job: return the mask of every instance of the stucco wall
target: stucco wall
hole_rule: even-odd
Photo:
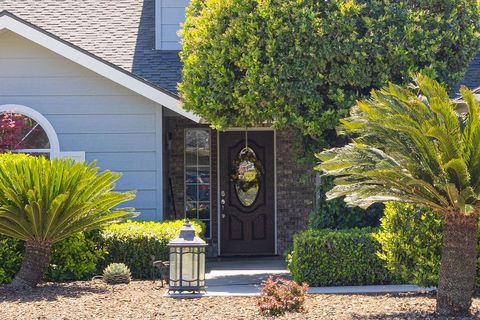
[[[142,214],[141,219],[159,219],[162,212],[162,198],[163,194],[161,165],[162,155],[160,151],[162,135],[161,106],[160,106],[117,84],[100,76],[93,72],[11,32],[0,32],[0,104],[17,104],[29,107],[39,112],[49,120],[58,135],[61,151],[86,151],[86,161],[97,160],[100,168],[123,172],[123,176],[117,186],[118,190],[137,189],[137,198],[127,204],[137,208]]]

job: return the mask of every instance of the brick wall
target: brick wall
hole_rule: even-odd
[[[291,247],[293,234],[306,229],[307,225],[309,213],[313,210],[315,197],[315,178],[312,168],[312,164],[299,164],[297,160],[298,151],[298,147],[301,142],[301,137],[294,131],[284,131],[277,131],[277,188],[277,221],[278,253],[283,254],[285,250]]]
[[[296,149],[301,141],[299,135],[292,131],[277,131],[276,139],[277,143],[277,236],[278,253],[281,254],[290,247],[293,234],[306,228],[309,214],[312,210],[314,205],[314,177],[311,169],[312,165],[302,165],[298,163]],[[166,161],[167,190],[165,207],[169,218],[183,218],[184,214],[184,132],[185,128],[205,127],[209,126],[196,124],[186,119],[173,117],[166,120],[167,139],[169,148],[167,152]],[[212,255],[216,255],[218,239],[217,228],[217,134],[216,130],[211,130],[211,198],[212,238],[209,242],[209,250]],[[172,180],[174,200],[170,194],[168,176]],[[173,213],[173,202],[175,202],[177,217]]]

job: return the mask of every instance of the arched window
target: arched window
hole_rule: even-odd
[[[53,127],[47,119],[38,112],[25,106],[9,104],[10,105],[0,105],[0,152],[5,151],[28,153],[34,155],[43,155],[51,159],[59,157],[60,151],[58,138]]]

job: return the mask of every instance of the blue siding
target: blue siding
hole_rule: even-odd
[[[18,104],[27,106],[43,114],[51,123],[59,137],[61,151],[84,151],[88,162],[97,160],[100,168],[123,172],[123,176],[117,185],[117,190],[137,190],[137,198],[126,205],[136,207],[142,214],[141,219],[146,220],[162,218],[162,160],[161,141],[162,133],[161,106],[154,103],[107,79],[10,32],[0,33],[0,104]]]

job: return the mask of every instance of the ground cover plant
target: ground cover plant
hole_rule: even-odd
[[[61,159],[49,160],[45,158],[19,154],[0,154],[0,234],[21,240],[25,242],[25,253],[21,267],[11,286],[20,288],[36,286],[43,276],[49,265],[52,247],[56,243],[78,232],[85,232],[100,228],[106,224],[135,216],[133,209],[113,209],[124,202],[134,198],[134,194],[130,192],[112,192],[116,181],[120,178],[120,174],[107,171],[100,173],[94,164],[76,163],[72,160]]]
[[[102,279],[108,284],[114,285],[119,284],[126,284],[130,283],[131,279],[131,272],[129,268],[125,264],[121,263],[112,263],[107,266],[104,270]]]
[[[448,93],[442,85],[426,76],[419,74],[414,77],[414,83],[407,88],[392,84],[379,91],[373,91],[370,99],[359,101],[352,109],[349,117],[342,120],[339,132],[350,136],[354,140],[344,147],[330,149],[317,154],[321,162],[317,167],[326,175],[334,176],[335,187],[326,194],[329,199],[343,197],[348,204],[365,208],[375,203],[389,201],[405,202],[429,208],[443,218],[443,239],[437,302],[437,312],[442,315],[461,316],[468,314],[471,304],[475,281],[478,237],[478,215],[480,208],[480,106],[472,91],[462,87],[461,94],[469,113],[460,117],[455,111],[456,103],[450,100]]]
[[[260,297],[257,301],[258,306],[261,314],[268,316],[278,316],[283,315],[287,312],[300,312],[304,311],[304,307],[308,286],[306,283],[299,284],[294,281],[281,278],[274,279],[270,276],[263,284]]]

